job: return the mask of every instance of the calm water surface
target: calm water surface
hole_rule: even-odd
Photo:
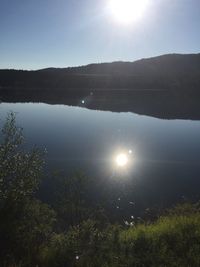
[[[19,103],[15,104],[7,103],[0,103],[0,112],[1,124],[9,111],[13,111],[17,113],[17,124],[23,127],[26,140],[29,146],[36,145],[42,148],[46,148],[48,152],[46,160],[48,169],[64,170],[67,174],[80,169],[91,175],[114,181],[120,181],[124,183],[128,181],[134,181],[138,191],[143,192],[143,196],[147,193],[158,200],[165,199],[166,196],[179,199],[185,197],[189,197],[198,198],[200,189],[200,121],[172,120],[165,120],[128,113],[116,113],[90,110],[78,107],[74,107],[61,105],[51,105],[40,103]],[[126,167],[122,168],[117,167],[115,160],[117,154],[122,152],[128,154],[128,163]],[[132,154],[127,152],[131,150]]]

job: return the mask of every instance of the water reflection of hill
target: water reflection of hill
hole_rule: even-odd
[[[4,102],[42,102],[52,104],[62,104],[85,107],[91,109],[105,110],[119,112],[132,112],[144,115],[152,116],[160,118],[173,119],[183,119],[200,120],[200,111],[199,98],[194,94],[183,94],[166,90],[134,90],[124,89],[114,90],[116,89],[86,90],[79,89],[67,90],[57,89],[56,92],[49,89],[31,89],[31,93],[26,89],[18,89],[18,90],[10,88],[5,90],[1,89],[1,100]]]

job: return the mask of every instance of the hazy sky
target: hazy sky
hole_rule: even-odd
[[[200,53],[200,0],[149,0],[148,6],[140,19],[128,25],[124,25],[115,20],[107,6],[109,0],[0,0],[0,68],[35,69],[52,66],[59,67],[82,65],[94,62],[107,62],[119,60],[130,61],[145,57],[149,57],[167,53]]]

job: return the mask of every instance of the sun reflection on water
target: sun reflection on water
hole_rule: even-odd
[[[127,165],[128,161],[128,157],[125,153],[121,153],[119,154],[118,154],[116,158],[116,162],[117,166],[121,167],[125,167]]]
[[[126,171],[124,170],[128,170],[128,168],[132,165],[133,161],[133,151],[130,149],[125,149],[123,150],[118,150],[117,154],[116,152],[114,157],[114,159],[113,157],[115,167],[119,170]]]

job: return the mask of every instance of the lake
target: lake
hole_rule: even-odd
[[[83,107],[75,107],[63,105],[50,105],[42,103],[0,103],[0,110],[1,126],[9,110],[17,113],[17,125],[23,127],[26,139],[27,147],[35,145],[43,149],[47,149],[46,162],[46,167],[49,172],[53,170],[61,170],[68,175],[77,170],[82,170],[88,175],[104,181],[104,186],[108,181],[113,187],[116,183],[125,184],[134,184],[134,195],[132,199],[145,207],[149,205],[159,205],[164,206],[175,201],[180,201],[184,199],[190,199],[194,200],[199,198],[200,178],[200,121],[180,120],[166,120],[130,113],[122,113],[103,111],[90,110]],[[128,161],[127,165],[121,168],[116,164],[116,158],[119,153],[123,153],[127,155]]]

